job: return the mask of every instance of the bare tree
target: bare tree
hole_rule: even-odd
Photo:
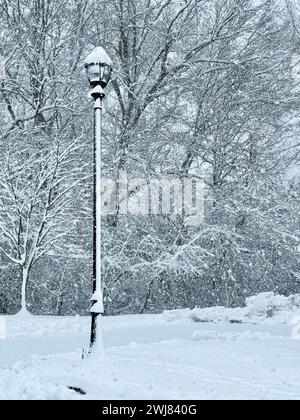
[[[59,142],[53,146],[46,149],[42,152],[36,151],[34,154],[28,144],[21,150],[10,150],[6,155],[5,164],[1,167],[0,180],[1,189],[0,198],[1,207],[0,216],[0,230],[2,237],[0,250],[10,262],[20,267],[22,275],[22,289],[21,293],[22,299],[22,312],[26,312],[26,290],[30,272],[37,261],[47,254],[75,256],[80,254],[80,248],[76,247],[76,243],[69,243],[74,222],[71,218],[74,190],[81,180],[79,176],[79,171],[76,167],[72,169],[72,161],[77,148],[83,145],[77,146],[73,143],[63,151]],[[72,254],[70,249],[72,245]]]

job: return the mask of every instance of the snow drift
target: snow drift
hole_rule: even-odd
[[[165,311],[164,316],[165,320],[169,322],[189,320],[195,322],[205,322],[244,323],[259,323],[263,322],[290,323],[294,315],[299,315],[300,311],[300,294],[294,295],[287,297],[275,294],[271,293],[263,293],[246,299],[246,306],[243,308],[227,308],[223,307],[201,308],[179,310]]]

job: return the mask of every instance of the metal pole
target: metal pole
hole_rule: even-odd
[[[94,142],[94,207],[93,246],[93,288],[92,307],[91,312],[92,316],[91,335],[91,350],[96,343],[97,339],[102,340],[102,337],[98,337],[100,329],[101,316],[104,312],[102,278],[101,247],[102,239],[101,228],[102,230],[101,221],[101,159],[102,149],[101,140],[102,134],[102,111],[104,94],[95,97],[94,114],[94,125],[95,129]]]

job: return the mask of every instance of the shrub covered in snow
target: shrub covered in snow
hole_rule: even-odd
[[[275,320],[277,322],[281,322],[285,323],[290,321],[294,314],[300,314],[300,294],[294,295],[287,297],[275,294],[270,292],[271,293],[263,293],[246,299],[246,306],[243,308],[227,308],[223,307],[201,308],[167,311],[164,312],[164,317],[168,322],[189,320],[195,322],[220,322],[231,323],[264,322]]]

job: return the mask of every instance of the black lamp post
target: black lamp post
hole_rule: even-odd
[[[94,218],[93,241],[93,291],[91,312],[92,318],[90,345],[91,351],[97,344],[102,347],[102,343],[99,343],[101,332],[101,324],[100,319],[104,311],[102,273],[101,242],[102,244],[101,225],[101,160],[102,148],[101,144],[102,138],[102,118],[103,100],[105,97],[105,88],[111,79],[112,71],[112,61],[106,52],[102,47],[98,47],[89,55],[85,61],[85,66],[90,85],[92,89],[91,94],[94,100],[94,124],[95,128],[94,133]]]

